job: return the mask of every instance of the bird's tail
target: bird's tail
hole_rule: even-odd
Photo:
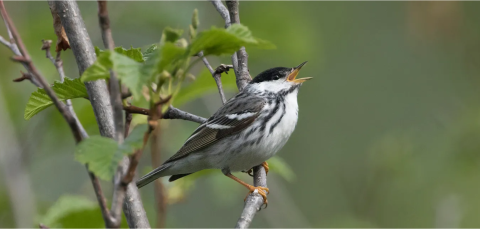
[[[164,164],[157,168],[152,171],[141,178],[136,183],[137,187],[140,188],[152,182],[157,179],[157,178],[162,177],[162,173],[160,173],[172,165],[169,163],[166,164]]]

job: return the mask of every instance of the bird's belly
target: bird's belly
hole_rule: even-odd
[[[261,136],[253,134],[251,136],[247,136],[245,141],[241,144],[236,145],[232,143],[231,152],[232,157],[230,157],[222,163],[223,168],[228,168],[232,171],[245,171],[255,166],[259,165],[273,156],[285,145],[292,133],[297,123],[297,110],[293,110],[286,113],[277,125],[271,129],[271,125],[275,122],[268,123]],[[241,136],[243,137],[248,134],[251,128],[257,128],[254,126],[246,129]],[[234,138],[230,142],[235,143]],[[272,120],[278,120],[277,118]]]

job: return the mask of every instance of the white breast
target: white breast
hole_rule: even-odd
[[[261,141],[255,144],[243,145],[231,145],[235,150],[234,157],[230,158],[229,160],[223,161],[222,166],[228,167],[232,171],[236,171],[247,170],[267,160],[273,156],[285,145],[295,128],[298,118],[298,114],[297,91],[287,94],[284,100],[280,103],[279,109],[271,119],[266,124]],[[265,111],[272,111],[277,104],[273,103],[264,107]],[[259,137],[259,135],[253,135],[246,138],[248,139],[244,142],[256,141]],[[243,132],[244,134],[249,132],[251,128],[255,128],[259,129],[261,125],[252,125]],[[272,125],[276,126],[271,130]],[[266,116],[269,112],[265,112]],[[260,119],[265,117],[259,117]]]

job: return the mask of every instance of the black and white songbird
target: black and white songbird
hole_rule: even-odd
[[[229,100],[213,115],[204,123],[199,126],[186,141],[179,151],[171,157],[162,165],[141,178],[137,183],[137,187],[142,187],[160,177],[171,176],[168,181],[173,181],[203,169],[220,169],[227,176],[248,188],[251,194],[256,188],[259,194],[263,196],[265,204],[267,203],[266,194],[269,190],[265,187],[255,187],[244,182],[230,173],[237,171],[248,171],[255,166],[262,165],[268,170],[268,165],[265,161],[276,154],[285,144],[294,130],[298,117],[298,109],[297,96],[299,88],[305,81],[312,77],[297,79],[296,77],[305,62],[294,68],[279,67],[266,70],[257,76],[238,94]]]

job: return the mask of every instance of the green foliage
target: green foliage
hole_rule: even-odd
[[[129,49],[128,50],[120,46],[114,48],[115,52],[122,54],[138,62],[143,62],[145,61],[143,53],[141,52],[141,48],[134,48],[132,47]],[[101,54],[105,52],[106,51],[102,50],[96,46],[95,47],[95,53],[98,58],[100,55]]]
[[[39,221],[43,224],[48,226],[52,228],[61,227],[67,228],[69,227],[73,227],[77,228],[82,227],[103,227],[103,222],[102,217],[97,203],[86,198],[82,196],[68,195],[64,195],[59,198],[54,205],[49,208],[45,215],[41,216]]]
[[[167,42],[174,42],[180,38],[183,33],[183,30],[179,29],[175,29],[168,27],[166,27],[163,31],[162,41]]]
[[[89,98],[84,84],[79,79],[75,79],[65,78],[64,83],[56,81],[52,87],[53,90],[56,94],[60,101],[64,101],[69,99],[80,98]],[[44,89],[39,88],[37,91],[32,93],[28,101],[25,109],[24,118],[27,120],[53,104],[52,100],[50,98],[46,93]]]
[[[144,75],[141,69],[143,65],[135,60],[117,52],[104,51],[97,57],[97,61],[88,68],[84,72],[81,77],[81,79],[83,82],[109,78],[110,74],[109,69],[111,69],[116,72],[117,76],[120,80],[123,83],[129,88],[133,96],[137,98],[140,97],[143,85],[145,85],[148,81],[148,75]]]
[[[116,47],[114,50],[118,53],[122,54],[138,62],[145,62],[144,57],[141,51],[141,48],[135,48],[131,47],[131,48],[127,50],[122,47]]]
[[[203,50],[204,55],[222,55],[231,54],[237,51],[243,46],[252,46],[258,48],[271,49],[276,47],[272,43],[258,39],[253,37],[250,30],[249,31],[247,27],[240,24],[234,24],[227,29],[219,28],[214,27],[209,30],[201,32],[198,35],[192,42],[189,48],[189,55],[193,55]]]
[[[151,55],[155,53],[156,50],[158,50],[158,46],[157,44],[154,44],[150,45],[148,49],[144,52],[142,54],[144,59],[147,60],[149,59]]]
[[[181,106],[187,102],[199,97],[200,96],[209,93],[214,93],[218,92],[218,90],[214,80],[210,72],[205,68],[197,77],[193,82],[186,86],[182,88],[174,98],[173,102],[174,106]],[[236,86],[234,72],[233,74],[233,70],[229,75],[223,74],[222,80],[222,84],[224,91],[228,91],[228,90],[232,91],[236,90]]]
[[[103,180],[111,180],[120,162],[124,156],[132,154],[136,150],[140,149],[143,144],[143,135],[146,131],[147,125],[137,125],[132,133],[127,137],[122,145],[119,145],[112,139],[100,136],[92,136],[77,145],[75,153],[75,159],[81,163],[87,164],[90,171]]]

